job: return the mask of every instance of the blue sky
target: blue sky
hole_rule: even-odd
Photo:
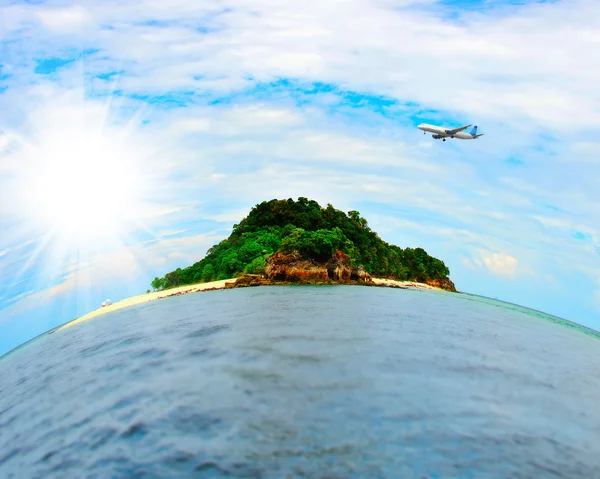
[[[447,263],[458,289],[530,306],[600,330],[600,142],[596,139],[600,123],[599,63],[600,3],[590,0],[539,2],[512,1],[348,0],[343,2],[185,1],[108,1],[9,2],[0,9],[0,354],[46,330],[96,308],[107,297],[114,301],[146,291],[152,278],[201,259],[211,245],[228,236],[232,227],[262,200],[305,196],[346,211],[357,209],[384,240],[405,247],[421,246]],[[437,142],[414,128],[419,123],[477,124],[485,136],[476,142]]]

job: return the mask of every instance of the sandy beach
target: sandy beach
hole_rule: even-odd
[[[424,283],[420,283],[411,281],[400,281],[388,279],[378,278],[372,278],[373,283],[378,286],[384,286],[404,288],[415,289],[441,290],[440,288],[434,287]]]
[[[104,307],[99,308],[53,330],[51,332],[59,331],[104,314],[147,302],[167,297],[204,291],[213,290],[224,289],[227,283],[234,283],[237,278],[228,279],[199,284],[187,285],[170,289],[143,294],[127,298]],[[377,278],[372,278],[373,283],[378,286],[383,286],[413,289],[420,289],[441,290],[426,284],[408,281],[398,281],[389,279]]]
[[[178,295],[210,290],[223,289],[228,282],[235,282],[236,278],[223,280],[199,284],[189,285],[139,295],[127,298],[104,307],[99,308],[57,328],[55,331],[61,330],[101,315],[139,304],[158,299]]]

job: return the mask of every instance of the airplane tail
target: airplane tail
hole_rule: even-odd
[[[478,136],[477,135],[477,125],[476,127],[475,125],[469,133],[474,137]]]

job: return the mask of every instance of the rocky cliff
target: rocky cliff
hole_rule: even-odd
[[[227,283],[226,288],[231,288],[266,285],[271,284],[357,284],[374,285],[371,276],[361,267],[352,266],[349,256],[338,250],[332,256],[326,263],[304,258],[298,253],[285,254],[280,252],[272,255],[266,261],[265,275],[256,275],[246,274],[238,278],[232,283]],[[441,280],[433,280],[425,282],[430,286],[456,292],[454,285],[448,277]]]
[[[430,286],[443,289],[449,291],[453,292],[457,292],[457,291],[453,282],[447,277],[440,280],[436,279],[437,280],[432,280],[426,281],[426,284],[430,285]]]
[[[360,267],[352,266],[349,256],[340,251],[336,251],[330,259],[325,263],[304,259],[297,253],[288,254],[276,253],[268,258],[265,270],[266,279],[272,282],[282,282],[312,284],[320,284],[333,282],[338,283],[369,283],[372,277]]]
[[[326,283],[330,281],[324,265],[320,264],[313,260],[304,259],[297,253],[287,254],[281,253],[277,253],[266,259],[265,275],[267,279],[272,282],[285,282],[311,284]]]

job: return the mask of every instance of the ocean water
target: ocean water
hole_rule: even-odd
[[[600,478],[600,339],[586,330],[557,323],[556,319],[517,307],[475,297],[447,293],[352,286],[285,287],[281,286],[205,292],[163,299],[116,312],[43,337],[0,359],[0,478],[118,478],[123,477],[282,478]]]

